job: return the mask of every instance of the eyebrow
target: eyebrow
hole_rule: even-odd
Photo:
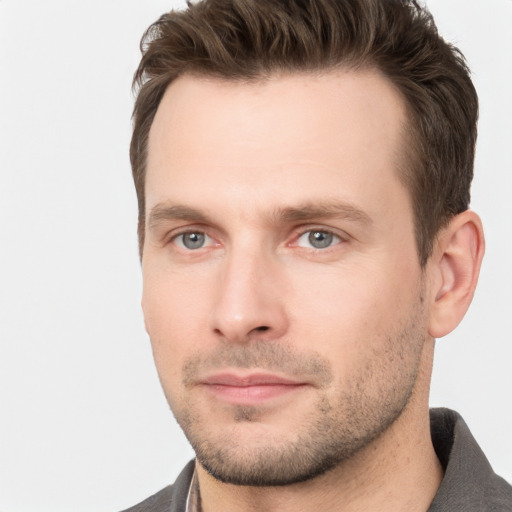
[[[372,223],[370,216],[364,211],[351,204],[338,202],[330,202],[326,203],[308,203],[295,207],[286,207],[276,209],[271,216],[274,221],[291,222],[307,221],[315,219],[326,219],[337,218],[367,225]]]
[[[197,209],[182,205],[168,205],[160,203],[152,207],[148,220],[148,227],[152,229],[156,228],[162,221],[181,220],[202,223],[209,223],[209,218]]]
[[[315,202],[291,207],[279,207],[272,211],[269,216],[271,222],[276,224],[281,223],[287,223],[311,221],[315,219],[330,219],[337,218],[365,225],[370,225],[372,221],[369,215],[359,208],[347,203],[335,202],[319,203]],[[167,221],[180,220],[208,224],[212,222],[209,216],[198,209],[183,205],[178,205],[160,203],[151,208],[148,220],[148,225],[149,229],[154,229],[162,222]]]

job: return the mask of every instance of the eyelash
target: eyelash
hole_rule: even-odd
[[[310,250],[321,252],[326,252],[343,242],[347,242],[347,237],[339,233],[324,227],[307,227],[309,228],[301,230],[294,238],[294,242],[290,245],[294,246],[303,247],[299,245],[298,244],[301,238],[308,234],[317,233],[321,233],[332,237],[337,240],[332,243],[332,245],[322,248],[309,247]],[[305,249],[309,249],[308,248],[304,247]]]
[[[303,228],[292,237],[292,242],[288,243],[287,246],[296,247],[308,248],[298,245],[298,242],[305,234],[317,232],[326,234],[338,239],[338,241],[324,248],[317,248],[311,247],[308,249],[317,252],[326,252],[341,243],[348,241],[348,236],[339,233],[325,227],[313,226],[308,226],[307,229]],[[203,234],[211,240],[215,240],[215,238],[209,235],[204,227],[196,227],[192,226],[183,229],[178,232],[174,232],[168,239],[167,243],[172,243],[176,244],[176,240],[189,233],[194,233]],[[189,252],[197,251],[205,247],[201,247],[197,249],[189,249],[180,247],[180,249]],[[212,245],[220,245],[218,242]]]
[[[214,240],[215,239],[208,234],[206,229],[201,227],[195,227],[191,226],[183,229],[178,232],[174,232],[169,238],[167,243],[172,243],[176,244],[176,240],[177,240],[187,234],[203,234],[210,239]],[[194,249],[183,249],[192,252]]]

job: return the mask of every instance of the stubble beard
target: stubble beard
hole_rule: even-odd
[[[410,401],[418,375],[422,350],[426,336],[421,327],[421,309],[418,305],[414,314],[394,334],[385,336],[342,392],[334,400],[326,391],[333,380],[330,364],[316,353],[299,354],[278,343],[260,341],[243,345],[227,345],[209,356],[191,358],[183,367],[184,385],[192,381],[199,368],[228,366],[242,368],[262,368],[284,372],[289,375],[313,375],[322,385],[316,391],[314,406],[294,431],[270,435],[266,429],[263,440],[249,442],[241,436],[234,435],[232,430],[222,432],[209,428],[214,419],[201,413],[193,399],[179,406],[168,396],[169,403],[177,420],[193,448],[199,463],[216,479],[229,484],[253,486],[280,486],[303,482],[317,477],[342,464],[375,440],[399,418]],[[233,406],[233,421],[238,425],[258,423],[261,411],[257,406]]]

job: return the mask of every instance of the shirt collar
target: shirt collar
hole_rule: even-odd
[[[190,484],[187,497],[186,503],[185,512],[201,512],[202,509],[201,504],[201,500],[197,475],[197,471],[194,467],[194,470]]]

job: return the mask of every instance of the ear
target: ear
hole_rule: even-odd
[[[432,299],[429,320],[429,332],[432,337],[437,338],[444,336],[453,330],[462,320],[472,300],[477,283],[485,246],[482,224],[478,215],[470,209],[452,218],[447,227],[442,230],[437,240],[430,263],[433,277]]]

